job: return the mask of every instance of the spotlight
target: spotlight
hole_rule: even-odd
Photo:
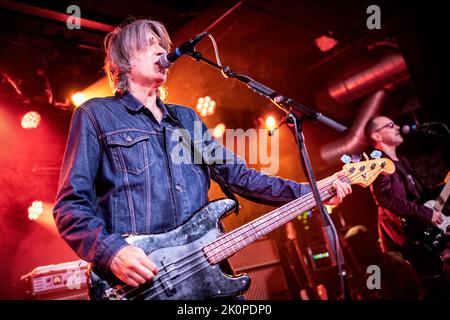
[[[29,111],[31,112],[28,112],[22,117],[21,124],[24,129],[34,129],[38,127],[40,123],[41,119],[41,117],[39,113],[34,111]]]
[[[272,116],[267,116],[264,123],[265,123],[265,126],[268,131],[274,130],[277,126],[277,122],[275,118]]]
[[[77,107],[79,106],[87,100],[86,96],[83,93],[79,92],[72,95],[71,99],[74,105]]]
[[[221,138],[224,135],[226,128],[225,124],[221,123],[217,125],[216,125],[214,129],[213,130],[213,136],[217,139]]]
[[[37,220],[42,214],[44,211],[43,201],[33,201],[31,206],[29,206],[28,211],[28,218],[33,221]]]
[[[196,109],[200,114],[203,117],[214,114],[216,105],[216,104],[217,103],[208,96],[204,96],[206,97],[201,97],[198,99]]]

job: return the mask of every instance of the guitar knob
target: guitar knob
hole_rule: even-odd
[[[382,154],[379,150],[375,150],[369,155],[374,159],[380,159]]]
[[[439,242],[437,241],[435,241],[431,244],[435,247],[437,247],[439,244]]]
[[[369,158],[365,152],[363,152],[363,156],[366,161],[369,161]]]

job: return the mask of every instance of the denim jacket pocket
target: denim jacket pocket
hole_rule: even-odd
[[[154,159],[152,148],[149,147],[152,138],[150,133],[136,130],[128,130],[106,134],[106,145],[107,149],[110,153],[114,167],[118,171],[127,172],[133,174],[140,174],[153,163]]]

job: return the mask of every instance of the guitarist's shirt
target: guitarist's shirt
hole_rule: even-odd
[[[100,268],[106,270],[114,254],[128,243],[123,238],[124,234],[160,233],[174,228],[185,222],[199,209],[207,203],[211,176],[207,167],[194,159],[193,153],[183,148],[190,144],[183,140],[185,136],[179,132],[180,127],[184,127],[202,154],[211,161],[215,171],[226,181],[233,192],[247,199],[268,205],[279,206],[298,198],[311,190],[308,185],[268,175],[247,167],[245,162],[212,138],[200,118],[192,109],[182,106],[165,104],[158,99],[157,104],[164,116],[159,123],[150,111],[128,91],[122,95],[88,100],[74,111],[63,161],[54,211],[55,221],[62,237],[82,259],[94,263]]]
[[[416,177],[407,159],[403,157],[399,157],[399,161],[394,161],[396,171],[390,175],[379,175],[371,186],[371,190],[378,207],[378,227],[381,244],[383,251],[402,251],[414,237],[413,232],[410,232],[413,226],[430,226],[433,210],[422,205],[424,196],[426,190]],[[384,154],[385,158],[388,155]]]

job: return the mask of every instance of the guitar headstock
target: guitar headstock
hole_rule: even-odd
[[[389,159],[385,158],[378,158],[370,160],[366,157],[366,161],[354,162],[348,162],[343,166],[343,170],[345,175],[350,180],[352,184],[357,184],[363,187],[367,187],[377,178],[379,174],[385,174],[383,175],[392,174],[395,170],[395,166],[393,162]]]

